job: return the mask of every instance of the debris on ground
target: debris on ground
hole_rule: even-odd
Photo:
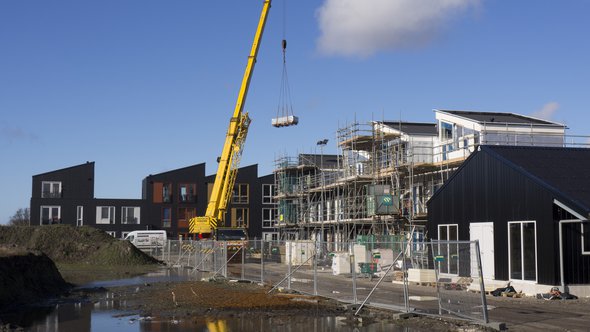
[[[557,287],[552,287],[549,292],[550,293],[541,293],[536,296],[538,299],[553,300],[570,300],[577,299],[579,298],[575,295],[571,294],[567,292],[561,292],[559,288]]]

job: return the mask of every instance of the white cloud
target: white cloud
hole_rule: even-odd
[[[390,50],[424,45],[433,39],[453,16],[479,4],[481,0],[325,0],[323,5],[317,11],[317,16],[321,33],[316,45],[322,54],[366,57],[382,50]]]
[[[551,120],[556,111],[560,108],[560,107],[559,103],[555,102],[550,102],[546,104],[541,108],[541,109],[531,114],[531,116],[542,119],[547,120]]]

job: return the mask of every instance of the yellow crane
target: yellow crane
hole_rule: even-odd
[[[264,0],[262,10],[254,39],[248,59],[247,64],[238,95],[233,115],[230,121],[225,140],[221,156],[220,155],[218,168],[205,215],[192,218],[189,221],[189,232],[195,234],[199,234],[199,237],[208,237],[213,232],[218,229],[218,224],[222,220],[227,208],[228,203],[231,197],[238,169],[244,142],[247,135],[250,119],[247,112],[243,112],[244,105],[246,98],[253,70],[255,65],[261,39],[266,23],[268,13],[271,6],[271,0]]]

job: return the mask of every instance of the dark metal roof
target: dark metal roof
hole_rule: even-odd
[[[497,156],[507,161],[509,165],[536,179],[563,199],[571,201],[563,204],[573,203],[583,210],[586,215],[590,212],[590,174],[588,167],[590,160],[590,149],[584,148],[527,147],[517,146],[481,146],[481,150]]]
[[[95,162],[93,161],[94,162],[87,161],[85,163],[60,169],[42,173],[34,175],[32,176],[35,177],[42,176],[51,174],[52,173],[58,173],[62,172],[76,168],[85,167],[90,167],[94,168]]]
[[[522,115],[510,113],[488,112],[465,111],[449,110],[436,110],[438,111],[459,116],[473,120],[482,123],[501,123],[524,124],[529,124],[550,125],[562,127],[566,127],[564,125],[557,123],[534,118]]]
[[[408,122],[384,121],[380,123],[404,133],[414,135],[425,135],[434,136],[438,135],[436,124],[432,123],[418,123]]]

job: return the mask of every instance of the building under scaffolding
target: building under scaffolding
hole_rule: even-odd
[[[278,225],[282,239],[318,239],[329,242],[343,242],[361,235],[398,234],[413,228],[415,238],[423,238],[427,212],[425,203],[462,162],[481,144],[561,146],[565,144],[565,125],[509,113],[491,113],[435,110],[437,123],[421,123],[374,121],[365,124],[353,123],[337,130],[337,143],[341,153],[337,155],[300,154],[296,157],[281,157],[276,160],[275,172],[276,199],[278,203]]]

